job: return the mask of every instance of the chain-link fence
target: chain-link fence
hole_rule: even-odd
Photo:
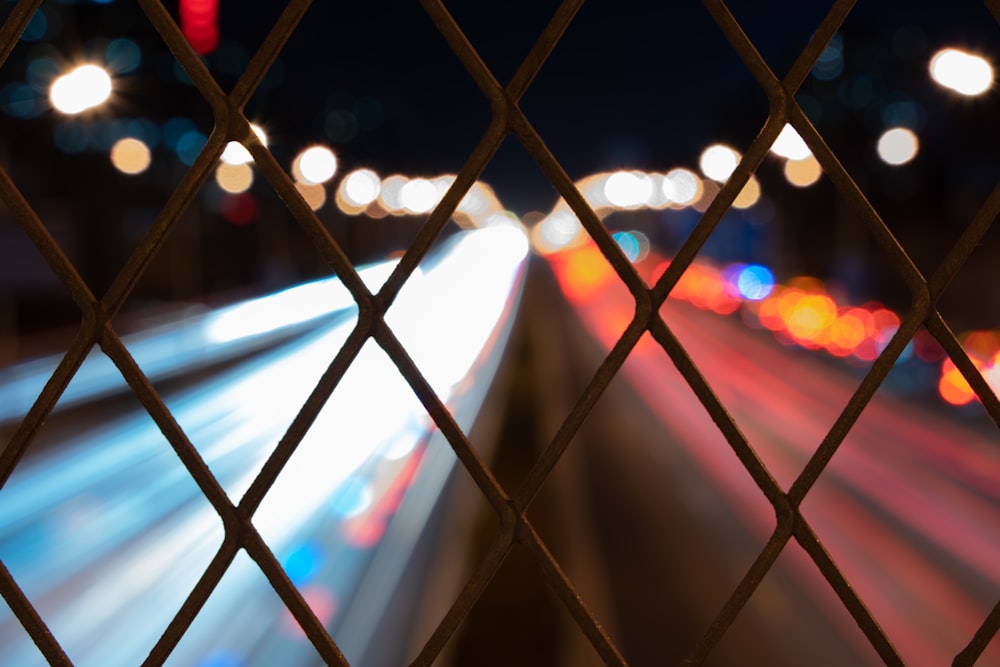
[[[667,352],[775,513],[776,525],[766,544],[687,658],[689,664],[704,663],[783,552],[794,542],[805,551],[885,663],[902,664],[902,658],[799,508],[909,343],[924,328],[938,340],[992,418],[1000,424],[1000,402],[937,308],[938,301],[1000,212],[1000,188],[995,185],[944,260],[929,276],[919,270],[798,102],[795,96],[851,11],[852,1],[834,2],[784,76],[775,74],[724,2],[707,0],[704,7],[767,99],[769,114],[735,169],[652,286],[648,286],[521,107],[521,101],[581,7],[582,0],[562,1],[508,82],[501,83],[442,2],[425,0],[422,7],[490,106],[490,122],[443,197],[422,223],[385,285],[374,296],[283,167],[255,133],[243,110],[308,12],[309,0],[291,0],[227,94],[185,37],[170,10],[157,0],[136,1],[212,112],[212,133],[104,294],[95,294],[60,248],[43,219],[4,170],[0,169],[0,194],[14,220],[42,255],[82,316],[82,324],[58,366],[0,454],[3,481],[8,480],[92,348],[97,346],[110,357],[225,526],[223,543],[144,663],[162,664],[183,637],[240,552],[251,556],[327,664],[347,664],[343,654],[299,589],[292,582],[253,523],[254,514],[365,343],[372,341],[386,353],[423,405],[499,520],[499,531],[448,610],[423,645],[412,664],[431,664],[439,657],[517,543],[529,553],[534,566],[606,664],[626,664],[622,654],[528,517],[528,509],[638,341],[647,333]],[[905,282],[910,309],[802,470],[787,490],[777,482],[663,318],[659,310],[760,165],[786,123],[802,136],[838,195],[876,240],[882,262]],[[386,312],[505,141],[518,141],[566,203],[634,299],[634,315],[558,429],[512,494],[505,490],[385,321]],[[137,363],[112,322],[214,171],[229,141],[246,145],[264,178],[357,303],[359,315],[353,329],[244,496],[234,504]],[[0,568],[0,593],[50,664],[71,664],[66,654],[6,566]],[[0,66],[6,61],[43,1],[19,0],[0,29]],[[974,664],[1000,628],[1000,604],[985,617],[954,664]],[[990,12],[1000,20],[1000,5],[987,1]]]

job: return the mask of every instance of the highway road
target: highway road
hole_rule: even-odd
[[[135,666],[146,659],[224,541],[223,523],[150,417],[121,386],[121,379],[99,355],[80,374],[74,387],[0,490],[0,558],[74,665]],[[379,641],[380,632],[400,637],[412,620],[412,613],[395,618],[418,598],[400,593],[456,459],[411,388],[385,352],[371,340],[365,344],[254,513],[253,524],[318,619],[330,629],[351,665],[384,664],[387,655],[407,648]],[[358,311],[339,298],[344,290],[335,278],[241,304],[126,341],[161,393],[176,420],[234,504],[256,483],[277,444],[354,327]],[[407,281],[384,319],[458,425],[468,432],[479,418],[502,356],[520,295],[527,240],[521,231],[501,227],[458,234],[440,247]],[[318,664],[321,659],[247,552],[241,550],[166,662],[186,666]],[[0,664],[29,667],[46,663],[6,604],[0,607]],[[14,406],[39,383],[36,364],[7,372],[3,402]],[[388,261],[361,271],[370,289],[378,289],[396,265]],[[282,324],[292,335],[271,336]],[[308,304],[308,318],[294,306]],[[266,332],[264,344],[249,343]]]
[[[774,512],[664,351],[647,335],[639,342],[579,436],[582,464],[589,473],[589,501],[612,598],[608,617],[616,617],[625,656],[638,664],[661,664],[656,655],[683,657],[713,618],[775,527]],[[804,516],[908,665],[944,665],[964,648],[1000,597],[1000,440],[994,428],[940,405],[901,399],[884,387],[864,412],[802,505]],[[669,298],[662,315],[778,483],[787,490],[862,379],[860,370],[828,355],[778,343],[769,332],[748,328],[738,314],[723,316]],[[793,539],[714,655],[711,664],[883,664],[808,557]],[[561,338],[547,349],[576,349],[572,365],[577,384],[587,380],[632,317],[634,306],[626,289],[613,279],[586,278],[586,286],[574,285],[565,255],[552,257],[551,268],[573,310],[570,318],[549,317],[547,328]],[[999,664],[1000,648],[996,639],[977,664]]]
[[[631,665],[678,664],[690,652],[774,529],[774,512],[664,352],[647,337],[639,343],[546,483],[531,513],[537,528]],[[67,395],[66,417],[57,416],[0,493],[0,556],[77,664],[133,664],[148,652],[223,538],[221,524],[148,417],[112,396],[88,404],[81,388]],[[803,504],[803,514],[908,665],[943,665],[963,648],[1000,596],[1000,448],[995,430],[943,405],[901,399],[885,389],[867,408]],[[393,664],[425,639],[462,580],[452,544],[447,585],[441,585],[441,543],[430,549],[435,602],[424,597],[416,636],[389,646],[365,620],[383,616],[399,585],[420,588],[403,559],[384,555],[416,549],[412,529],[403,537],[386,528],[430,523],[455,460],[446,444],[430,440],[426,414],[383,356],[366,347],[359,366],[272,490],[254,520],[288,574],[355,664],[379,664],[389,647]],[[787,489],[859,383],[861,371],[827,355],[779,344],[769,332],[748,328],[738,314],[722,316],[670,299],[663,316],[767,467]],[[630,297],[612,281],[590,280],[583,290],[556,257],[533,259],[516,331],[509,410],[493,434],[500,442],[493,469],[506,488],[514,489],[631,317]],[[243,494],[307,390],[353,323],[353,313],[313,313],[314,323],[191,379],[155,379],[171,409],[232,498]],[[487,272],[443,263],[414,277],[412,293],[403,291],[394,326],[428,379],[466,427],[475,422],[490,381],[498,365],[513,311],[524,247]],[[807,555],[792,541],[708,660],[708,665],[874,665],[883,664]],[[596,656],[530,568],[512,552],[511,567],[503,568],[449,648],[448,664],[597,665]],[[240,555],[167,663],[203,666],[315,662],[319,659],[245,553]],[[17,665],[41,664],[41,658],[6,607],[0,617],[0,644]],[[458,315],[448,338],[417,336],[426,318],[437,319]],[[478,268],[497,258],[495,239],[468,249]],[[415,511],[398,502],[437,469],[420,494],[430,499]],[[81,377],[101,396],[110,393],[99,370]],[[451,511],[485,503],[448,495]],[[467,276],[497,275],[502,264],[507,279],[473,284]],[[373,399],[398,409],[374,415],[364,406]],[[474,317],[470,305],[486,295],[492,306]],[[978,664],[998,664],[1000,652],[993,646]],[[353,443],[334,452],[325,445],[331,439]]]

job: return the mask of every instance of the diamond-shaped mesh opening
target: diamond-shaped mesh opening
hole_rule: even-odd
[[[764,22],[764,10],[739,7],[735,17],[722,2],[708,2],[697,20],[675,9],[662,26],[614,7],[595,30],[586,15],[593,10],[568,1],[559,5],[519,67],[503,66],[500,54],[480,59],[475,41],[487,38],[462,32],[463,20],[483,26],[483,19],[460,16],[457,23],[440,3],[427,0],[420,24],[433,48],[444,52],[445,44],[458,58],[449,61],[459,86],[446,85],[417,99],[420,112],[437,123],[438,135],[457,138],[455,158],[433,140],[421,145],[406,144],[409,150],[438,155],[446,166],[434,172],[457,174],[444,194],[436,193],[437,206],[423,207],[415,234],[406,238],[407,247],[391,277],[373,298],[351,264],[360,261],[346,250],[351,234],[334,234],[308,188],[298,187],[289,154],[278,144],[272,152],[253,136],[247,104],[257,99],[253,115],[266,112],[267,100],[259,96],[271,86],[280,89],[284,80],[286,96],[280,99],[293,108],[302,84],[280,76],[305,71],[306,66],[285,63],[285,43],[324,22],[311,20],[306,2],[295,0],[249,26],[246,38],[256,53],[247,60],[237,54],[229,64],[206,62],[190,47],[169,9],[158,3],[144,0],[135,7],[145,13],[172,55],[162,60],[173,79],[165,78],[161,93],[180,81],[186,93],[175,98],[182,107],[211,108],[212,123],[194,127],[201,137],[190,143],[191,157],[169,180],[169,194],[155,205],[155,216],[140,215],[140,231],[107,266],[98,264],[97,278],[87,274],[85,263],[67,254],[51,238],[36,194],[17,189],[25,180],[4,159],[0,193],[9,211],[42,254],[82,316],[83,324],[31,407],[0,453],[0,475],[6,492],[15,487],[15,475],[30,469],[33,447],[47,428],[47,419],[59,401],[68,398],[82,360],[99,345],[143,405],[143,421],[152,420],[161,435],[163,452],[175,452],[174,469],[182,467],[199,503],[209,502],[217,516],[208,516],[225,527],[224,540],[208,566],[193,567],[188,575],[199,583],[180,587],[183,600],[154,646],[149,662],[162,663],[195,635],[196,625],[206,619],[208,610],[221,600],[228,604],[230,582],[249,573],[260,584],[256,587],[272,621],[286,613],[303,637],[298,646],[307,655],[333,665],[346,662],[340,648],[351,643],[329,635],[339,606],[326,589],[315,589],[309,581],[320,552],[314,540],[275,546],[267,518],[268,503],[279,502],[281,486],[308,449],[307,438],[322,421],[324,408],[340,388],[350,386],[346,379],[367,349],[377,349],[413,393],[403,392],[419,403],[459,461],[461,473],[471,479],[498,521],[498,530],[485,555],[477,562],[450,607],[416,652],[415,664],[432,664],[453,640],[483,592],[498,585],[497,572],[506,571],[511,550],[527,556],[528,565],[561,609],[558,616],[572,619],[600,659],[613,665],[627,662],[615,640],[618,635],[605,629],[580,592],[583,588],[548,543],[557,539],[539,529],[544,514],[532,504],[542,498],[568,449],[577,449],[590,414],[614,381],[636,377],[630,368],[650,346],[664,363],[661,347],[680,374],[670,371],[671,385],[695,397],[688,412],[705,416],[707,430],[720,445],[712,453],[744,481],[751,481],[754,501],[769,518],[758,539],[767,542],[747,558],[724,591],[709,606],[708,617],[690,637],[687,661],[698,664],[723,658],[727,642],[753,625],[756,604],[766,606],[776,579],[783,575],[790,549],[805,551],[807,564],[821,574],[820,587],[833,594],[882,661],[891,664],[932,655],[942,662],[957,654],[956,664],[972,664],[992,641],[1000,624],[1000,610],[987,593],[981,595],[983,606],[963,615],[960,630],[943,637],[944,625],[919,636],[920,646],[911,648],[907,620],[885,611],[879,601],[895,593],[891,588],[865,590],[871,571],[853,567],[852,557],[824,523],[823,506],[811,504],[828,488],[836,489],[836,460],[849,458],[851,444],[866,428],[867,421],[881,412],[875,397],[891,388],[890,378],[920,334],[933,337],[974,391],[993,422],[1000,422],[1000,404],[979,371],[973,354],[962,348],[978,349],[974,341],[961,340],[937,309],[938,300],[1000,212],[993,167],[975,170],[982,182],[968,189],[973,195],[955,206],[956,232],[946,237],[927,255],[906,238],[893,198],[880,199],[862,160],[851,160],[855,146],[833,127],[823,125],[830,120],[806,83],[822,68],[835,79],[836,54],[828,53],[846,19],[866,23],[873,14],[852,11],[850,3],[836,3],[824,17],[797,10]],[[755,453],[759,434],[752,433],[722,390],[719,379],[703,371],[712,363],[687,351],[684,345],[697,346],[673,332],[688,322],[659,315],[664,301],[683,291],[684,283],[711,254],[730,252],[725,240],[746,221],[732,215],[756,182],[756,173],[782,128],[790,122],[805,139],[838,197],[876,242],[868,261],[887,268],[896,285],[902,282],[905,307],[892,334],[869,366],[858,374],[845,404],[841,396],[834,407],[833,420],[812,433],[806,459],[775,478],[768,459]],[[227,495],[227,481],[218,464],[207,460],[205,445],[187,426],[179,424],[183,408],[166,404],[173,391],[156,376],[150,363],[141,357],[139,344],[120,335],[117,316],[126,306],[139,302],[136,287],[164,251],[166,238],[183,227],[185,216],[197,216],[202,205],[225,210],[224,200],[208,195],[205,185],[218,167],[218,161],[230,140],[242,141],[251,152],[262,179],[277,198],[308,238],[327,268],[321,275],[336,273],[358,310],[357,320],[340,347],[327,353],[317,366],[307,395],[276,440],[258,474],[235,486],[246,493]],[[593,372],[582,372],[583,386],[558,413],[559,425],[545,434],[537,455],[519,484],[510,490],[498,483],[457,407],[447,403],[452,379],[441,380],[426,359],[441,352],[427,353],[393,320],[394,302],[401,312],[408,291],[427,278],[416,269],[441,236],[448,235],[450,222],[505,139],[520,142],[553,186],[575,222],[556,221],[555,232],[545,236],[546,243],[586,239],[599,260],[594,264],[608,294],[620,293],[621,300]],[[585,190],[582,179],[605,166],[590,163],[600,142],[589,135],[602,123],[584,121],[567,140],[557,132],[564,120],[593,99],[592,80],[601,76],[558,42],[568,29],[565,45],[572,46],[574,38],[588,58],[597,55],[605,33],[624,34],[629,39],[607,58],[641,51],[640,46],[658,43],[668,29],[696,47],[713,46],[707,59],[717,67],[711,86],[678,104],[704,116],[713,107],[729,120],[731,136],[719,138],[734,142],[741,155],[719,179],[707,174],[700,195],[683,204],[698,213],[681,222],[670,251],[670,265],[651,275],[632,253],[640,237],[612,236],[616,224]],[[0,590],[17,618],[50,662],[64,663],[61,634],[4,557]],[[23,1],[4,9],[5,21],[0,31],[0,53],[5,77],[22,53],[15,41],[40,29],[30,19],[42,3]],[[667,189],[665,176],[630,173],[618,178],[610,192],[615,206],[634,206],[635,185],[656,180],[663,195],[679,193],[675,182]],[[481,110],[485,98],[490,110],[478,130],[467,135],[451,126],[446,100],[452,95]],[[344,98],[336,98],[328,110],[295,109],[307,115],[319,113],[323,118],[322,134],[342,130],[348,119]],[[337,506],[356,507],[366,496],[364,480],[357,478],[327,498]],[[0,95],[0,110],[7,114],[28,107],[30,100],[6,85]],[[296,660],[298,649],[258,646],[255,655],[263,661]],[[995,146],[984,140],[966,155],[941,161],[975,162],[981,157],[989,166]],[[224,660],[236,659],[228,646],[194,649],[193,656]],[[377,533],[380,524],[352,523],[350,535],[357,540]],[[459,282],[494,270],[482,260],[479,265],[449,278]],[[903,50],[916,48],[918,34],[911,29],[893,37]],[[896,586],[901,595],[925,595],[920,583],[905,582]],[[784,32],[780,21],[797,17],[809,24],[807,29]],[[460,301],[446,301],[433,317],[464,311]],[[388,40],[415,53],[422,50],[423,40]],[[408,37],[417,35],[417,20],[393,24]],[[863,521],[872,523],[886,507],[864,507]],[[113,7],[80,6],[80,16],[114,11]],[[550,106],[541,92],[563,91],[562,100]],[[532,36],[541,26],[527,20],[514,22]],[[250,614],[256,605],[241,597],[235,611]],[[649,90],[664,92],[644,81],[638,98],[650,101]],[[667,152],[665,146],[681,139],[654,132],[664,143],[656,152]],[[700,149],[703,138],[688,131],[683,139]],[[652,396],[648,401],[654,410],[667,408],[662,396]],[[111,636],[98,638],[123,648],[136,637],[113,640]],[[964,10],[935,9],[935,15],[959,17]],[[980,18],[976,25],[997,27],[979,6]],[[356,122],[374,107],[351,107]],[[612,150],[611,160],[630,163],[634,158]],[[905,550],[899,562],[909,562],[923,554]],[[64,23],[85,32],[90,19]],[[658,112],[656,105],[641,104],[641,115]],[[309,48],[329,37],[325,35],[305,39]],[[202,624],[197,632],[200,637],[214,635],[210,627]],[[572,305],[582,310],[597,308],[583,299]],[[378,629],[373,634],[387,640],[399,635]],[[694,163],[695,150],[690,150],[678,163]],[[945,574],[933,568],[925,577],[936,581]],[[845,542],[851,552],[863,551],[859,542]],[[138,565],[127,562],[118,571],[125,574]],[[365,166],[365,152],[359,149],[357,166]],[[707,26],[707,33],[693,30],[699,20]],[[878,10],[891,15],[892,6],[880,4]],[[611,141],[629,153],[629,142]],[[57,3],[44,5],[55,18]],[[516,298],[505,301],[508,311],[516,307]],[[748,22],[749,39],[737,19]],[[364,660],[352,652],[346,658],[352,662]],[[666,169],[657,162],[642,169]],[[995,6],[986,5],[994,19],[998,15]],[[141,660],[148,647],[135,649]],[[621,102],[636,98],[620,92]],[[702,486],[700,491],[716,493],[718,489]],[[552,51],[552,70],[544,65]],[[666,378],[649,369],[650,378]],[[767,42],[767,49],[757,49],[758,41]],[[524,114],[519,106],[523,97],[527,101]],[[890,183],[895,192],[903,192],[897,183]],[[527,44],[531,36],[512,41]],[[582,275],[587,280],[594,275],[586,269]],[[521,14],[505,11],[505,19]],[[481,287],[475,299],[487,296]],[[463,78],[458,62],[470,76]],[[735,77],[740,88],[729,88]],[[552,217],[542,212],[542,224]],[[967,48],[976,47],[971,36]],[[756,27],[770,22],[765,31]],[[616,163],[613,168],[634,166]],[[490,247],[499,254],[500,244]],[[650,379],[642,386],[649,392]],[[944,503],[944,495],[933,500]],[[486,355],[495,362],[497,354]],[[495,629],[502,636],[502,624]]]
[[[315,143],[330,144],[338,154],[339,172],[345,175],[357,169],[371,169],[384,179],[392,175],[429,178],[456,173],[489,124],[488,108],[457,60],[452,59],[427,14],[414,4],[385,9],[361,3],[350,6],[311,5],[272,69],[281,69],[281,84],[267,85],[267,77],[246,104],[250,120],[280,116],[280,125],[265,128],[273,136],[272,149],[281,164],[290,171],[297,152]],[[329,206],[319,214],[327,221],[336,210],[334,188],[330,188]],[[430,210],[421,208],[415,215],[426,215]]]
[[[695,165],[702,148],[721,140],[743,151],[766,117],[766,102],[720,32],[711,27],[711,16],[696,4],[662,9],[637,5],[624,8],[601,4],[584,4],[579,11],[579,20],[571,24],[524,97],[523,106],[525,114],[575,181],[611,169],[639,169],[665,172],[677,166]],[[721,84],[702,97],[691,94],[706,79]],[[570,121],[581,135],[569,137],[556,130]],[[655,133],[642,132],[642,127],[656,127]],[[714,128],[727,128],[721,137]]]
[[[809,557],[795,545],[790,545],[782,551],[772,571],[763,581],[748,602],[746,610],[736,620],[706,664],[721,665],[743,660],[779,665],[815,664],[833,667],[844,663],[875,666],[884,664]],[[772,641],[767,638],[781,636],[781,641]]]
[[[299,624],[276,594],[256,563],[246,553],[240,552],[235,557],[216,588],[191,626],[165,664],[172,665],[199,664],[265,664],[278,656],[298,664],[322,661]],[[301,597],[320,622],[329,622],[337,614],[339,602],[328,588],[303,583]],[[223,628],[219,627],[219,619],[226,619]]]

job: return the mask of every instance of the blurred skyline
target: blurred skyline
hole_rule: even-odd
[[[0,71],[0,161],[96,292],[104,291],[212,130],[211,112],[139,9],[128,2],[46,1]],[[933,84],[928,73],[929,59],[937,49],[956,45],[997,64],[996,22],[981,2],[951,3],[944,12],[928,3],[859,3],[799,91],[797,100],[921,270],[930,275],[1000,177],[996,90],[966,100]],[[407,245],[422,219],[358,219],[333,206],[337,179],[358,168],[415,178],[457,173],[490,124],[489,104],[418,4],[395,3],[389,11],[372,5],[315,3],[246,107],[247,117],[266,132],[270,149],[289,170],[297,153],[314,143],[330,146],[338,167],[318,214],[354,262],[372,261]],[[745,151],[767,118],[767,99],[703,5],[692,3],[618,5],[585,3],[521,101],[522,110],[573,180],[620,168],[662,172],[678,167],[696,170],[700,152],[715,141]],[[720,261],[765,261],[783,278],[806,273],[834,283],[853,300],[878,299],[906,308],[908,296],[900,279],[887,270],[868,233],[825,178],[810,187],[790,187],[781,173],[782,160],[767,159],[756,172],[763,188],[759,205],[729,213],[705,246],[704,255]],[[228,195],[209,182],[169,245],[137,294],[153,298],[190,298],[252,285],[273,288],[328,271],[261,177],[245,195]],[[553,1],[487,9],[459,2],[449,9],[501,84],[509,79],[558,6]],[[783,76],[825,14],[825,8],[793,2],[732,3],[728,6],[777,76]],[[560,197],[515,138],[509,136],[482,175],[504,208],[530,220],[549,213]],[[282,9],[276,4],[250,13],[224,1],[219,6],[219,43],[204,59],[224,90],[231,89]],[[68,302],[19,230],[0,219],[6,257],[2,283],[37,306],[17,315],[19,322],[53,323],[44,314],[64,311]],[[46,89],[62,68],[82,60],[103,62],[113,74],[114,90],[108,103],[73,117],[54,112]],[[641,211],[613,215],[605,222],[616,229],[637,226],[672,253],[699,217],[695,211]],[[135,177],[116,172],[107,157],[111,143],[122,135],[138,136],[151,147],[151,168]],[[885,129],[910,128],[920,141],[916,157],[904,166],[885,165],[875,147]],[[962,326],[994,326],[998,315],[968,288],[956,286],[954,314]],[[984,285],[996,248],[977,253],[958,279]],[[176,271],[188,257],[197,271]],[[15,5],[0,2],[0,18]]]

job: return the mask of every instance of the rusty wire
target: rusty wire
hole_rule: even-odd
[[[517,542],[527,548],[542,576],[607,664],[625,664],[624,658],[526,516],[531,503],[637,342],[647,331],[670,357],[776,514],[773,533],[685,662],[698,665],[706,659],[792,539],[806,552],[886,664],[902,664],[901,658],[800,511],[801,504],[915,333],[924,326],[941,344],[999,426],[1000,403],[935,307],[954,275],[1000,213],[1000,184],[996,187],[929,280],[921,274],[835,154],[795,101],[795,93],[853,7],[853,0],[837,0],[783,79],[771,70],[722,0],[704,0],[706,9],[769,100],[770,112],[748,151],[655,284],[648,288],[518,105],[579,9],[583,0],[564,0],[506,86],[499,82],[440,0],[421,0],[424,9],[491,107],[491,122],[439,205],[431,212],[380,293],[370,294],[344,253],[295,188],[291,179],[251,130],[243,108],[303,18],[311,0],[291,0],[230,93],[225,93],[188,43],[160,0],[137,0],[143,11],[213,111],[214,125],[209,140],[105,294],[96,298],[7,174],[0,167],[0,196],[81,312],[82,324],[62,361],[0,455],[0,485],[6,482],[89,351],[97,344],[112,359],[222,521],[226,536],[214,557],[144,663],[163,664],[242,548],[257,564],[327,664],[347,664],[345,658],[252,524],[252,516],[363,345],[371,338],[387,353],[422,403],[501,522],[496,538],[412,664],[429,665],[437,659]],[[752,175],[786,122],[799,131],[835,187],[876,239],[886,262],[904,281],[912,298],[910,311],[788,491],[781,488],[659,313],[659,309]],[[575,214],[635,301],[634,316],[514,494],[507,494],[383,319],[388,307],[503,142],[510,137],[520,142]],[[266,179],[356,300],[360,313],[355,327],[240,502],[233,503],[134,360],[111,322],[201,188],[230,139],[246,144]],[[54,666],[71,662],[5,566],[0,562],[0,592],[46,658]],[[0,29],[1,67],[42,0],[20,0]],[[1000,602],[955,659],[955,664],[972,664],[1000,629]],[[996,1],[986,3],[995,16],[1000,14]]]

